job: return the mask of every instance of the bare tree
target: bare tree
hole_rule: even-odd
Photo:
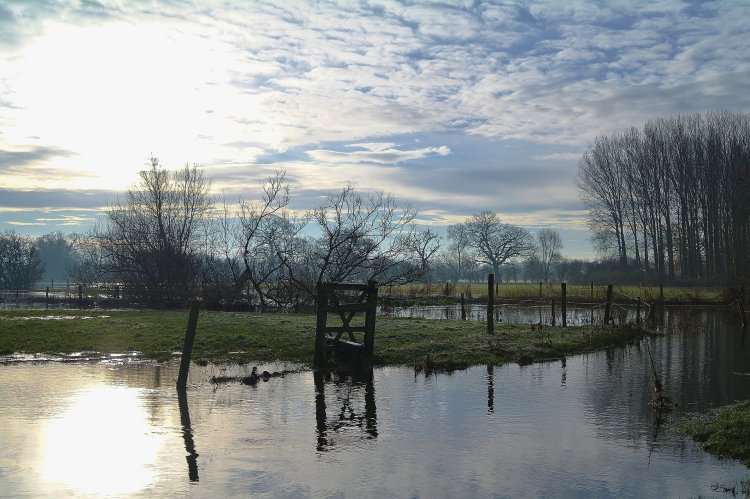
[[[450,249],[455,257],[456,276],[454,280],[459,281],[464,277],[464,270],[467,265],[472,259],[470,254],[471,244],[469,230],[466,223],[460,223],[448,226],[448,237],[451,242]]]
[[[45,272],[42,279],[48,281],[53,278],[59,282],[64,281],[68,274],[68,269],[74,264],[74,252],[71,240],[61,232],[53,232],[40,236],[35,242],[41,258],[45,265]]]
[[[67,272],[70,278],[75,282],[87,285],[106,282],[110,281],[113,277],[110,271],[112,267],[108,259],[108,255],[98,240],[98,236],[103,230],[99,227],[95,227],[86,234],[71,234],[70,239],[73,255],[72,264],[67,268]]]
[[[425,278],[429,281],[431,268],[431,264],[436,254],[440,248],[440,235],[428,229],[415,231],[412,239],[413,247],[413,251],[416,255],[419,263],[420,271]]]
[[[314,287],[317,282],[377,279],[382,284],[412,281],[422,275],[422,269],[418,260],[413,257],[418,233],[412,222],[416,213],[409,205],[400,206],[392,196],[381,192],[364,196],[359,194],[352,185],[347,185],[340,192],[330,195],[323,204],[312,211],[312,219],[323,236],[313,240],[296,238],[294,258],[284,258],[294,285],[300,287],[310,294],[314,293]]]
[[[159,165],[158,159],[150,158],[150,169],[140,172],[140,182],[109,207],[106,213],[106,223],[98,233],[97,237],[106,255],[110,271],[120,280],[137,288],[142,288],[146,298],[152,302],[185,298],[194,291],[197,271],[197,258],[203,242],[201,230],[212,204],[209,194],[210,184],[196,166],[185,166],[182,170],[168,171]]]
[[[549,282],[551,277],[551,270],[554,264],[561,259],[562,240],[559,234],[556,230],[544,228],[539,231],[537,238],[538,257],[541,263],[541,270],[542,278],[545,282]]]
[[[281,282],[285,258],[289,258],[294,238],[304,224],[293,221],[285,210],[289,202],[289,188],[285,178],[285,171],[281,170],[267,178],[262,187],[262,196],[260,200],[241,200],[239,205],[238,226],[235,231],[237,243],[239,243],[242,271],[236,283],[236,291],[240,290],[249,282],[259,299],[262,309],[267,307],[269,299],[277,303],[281,300],[273,293],[279,289],[268,285],[272,281]]]
[[[44,273],[45,267],[33,238],[19,236],[14,231],[7,231],[0,235],[0,289],[27,290],[32,288]]]
[[[496,276],[500,276],[500,267],[507,262],[515,258],[531,256],[535,248],[533,238],[527,230],[517,225],[503,223],[495,213],[486,211],[473,215],[466,224],[470,244],[475,251],[477,263],[489,265]]]

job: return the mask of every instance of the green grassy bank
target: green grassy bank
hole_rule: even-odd
[[[713,410],[707,413],[691,417],[678,422],[678,428],[700,442],[705,450],[720,457],[727,457],[741,460],[746,466],[750,467],[750,401],[743,401]]]
[[[645,330],[629,326],[604,328],[591,326],[539,329],[528,324],[497,324],[495,335],[487,335],[485,323],[393,318],[382,317],[377,319],[374,365],[421,365],[427,360],[438,368],[500,363],[516,361],[523,363],[556,358],[629,342],[648,334]],[[20,310],[0,312],[0,354],[21,353],[69,353],[87,351],[106,353],[140,352],[147,357],[166,361],[174,352],[181,352],[188,313],[183,310],[140,310],[38,311]],[[311,314],[259,314],[232,312],[201,311],[192,359],[216,362],[259,362],[276,360],[311,363],[313,355],[315,317]]]

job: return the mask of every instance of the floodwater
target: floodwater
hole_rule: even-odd
[[[540,323],[549,325],[553,323],[552,310],[549,302],[539,305],[517,304],[499,304],[494,306],[494,318],[496,322],[521,323]],[[419,305],[406,307],[378,307],[378,315],[387,317],[416,318],[435,320],[462,320],[462,314],[460,305]],[[605,311],[604,305],[591,306],[575,304],[566,306],[566,323],[571,326],[578,325],[602,324]],[[631,305],[624,306],[613,304],[611,311],[612,320],[616,323],[632,322],[639,318],[645,320],[649,315],[650,309],[645,303],[641,309]],[[486,321],[487,313],[487,305],[467,304],[465,310],[467,321]],[[554,319],[557,326],[562,325],[562,315],[559,302],[555,309]],[[654,311],[661,316],[665,310],[660,309]],[[665,311],[678,310],[678,307],[673,307]]]
[[[750,476],[750,471],[737,461],[716,459],[670,427],[674,417],[750,397],[750,346],[736,324],[737,315],[705,310],[671,314],[666,323],[669,335],[650,341],[652,356],[669,395],[681,404],[673,413],[660,418],[647,404],[653,393],[646,342],[554,362],[530,365],[481,366],[453,373],[425,376],[403,368],[384,368],[358,374],[295,372],[250,386],[234,383],[212,384],[212,376],[247,376],[253,366],[191,366],[187,396],[179,398],[175,388],[178,363],[156,364],[125,356],[93,362],[50,362],[18,357],[0,366],[0,497],[81,496],[456,497],[679,497],[722,494],[714,484],[733,485]],[[259,365],[259,370],[295,370],[292,365]]]

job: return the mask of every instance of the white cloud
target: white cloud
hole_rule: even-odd
[[[133,182],[150,153],[170,167],[196,161],[224,179],[249,182],[270,167],[256,164],[275,154],[301,152],[288,161],[290,178],[311,191],[350,179],[367,183],[366,171],[400,196],[438,205],[456,185],[450,175],[434,175],[447,184],[425,187],[403,173],[417,159],[422,175],[432,157],[461,158],[471,146],[471,165],[494,174],[497,141],[522,140],[529,146],[519,170],[538,161],[574,162],[574,153],[537,151],[545,145],[583,147],[600,132],[639,124],[660,115],[716,109],[750,109],[747,2],[689,4],[681,1],[549,2],[404,2],[374,0],[366,3],[336,2],[247,2],[228,5],[217,2],[131,3],[89,10],[86,4],[55,4],[45,7],[14,3],[15,14],[0,22],[0,86],[0,151],[69,151],[64,155],[40,157],[27,165],[8,164],[0,177],[0,188],[121,189]],[[397,145],[441,132],[441,146],[407,149]],[[455,198],[454,209],[473,203],[468,184]],[[575,201],[575,191],[570,189],[550,202]],[[345,150],[330,150],[321,143],[351,144]],[[488,194],[480,199],[491,210],[493,197]],[[485,187],[477,174],[475,191]]]
[[[327,163],[369,163],[390,164],[394,165],[402,162],[434,156],[445,156],[450,154],[450,148],[446,146],[432,147],[408,150],[396,149],[394,143],[360,143],[347,145],[347,147],[362,149],[355,151],[311,150],[307,151],[307,155],[314,160]]]

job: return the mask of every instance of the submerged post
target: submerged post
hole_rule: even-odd
[[[611,314],[612,296],[612,291],[613,285],[609,284],[607,287],[607,295],[605,309],[604,323],[605,325],[609,323]]]
[[[494,334],[494,274],[490,273],[488,276],[488,290],[487,313],[487,334]]]
[[[377,301],[378,290],[376,281],[371,279],[367,283],[367,294],[366,303],[368,307],[365,313],[365,326],[364,341],[365,353],[371,356],[374,350],[375,322],[376,317]]]
[[[636,318],[636,325],[640,326],[641,324],[641,316],[640,318],[641,312],[641,299],[639,296],[637,299]]]
[[[314,358],[314,364],[316,367],[322,365],[324,361],[324,356],[327,315],[327,299],[326,286],[321,282],[316,283],[316,307],[317,311],[316,332]]]
[[[552,327],[556,327],[555,305],[555,298],[552,298],[551,303],[551,321]]]
[[[177,387],[178,391],[185,390],[186,388],[187,381],[196,331],[199,311],[199,304],[196,300],[191,303],[187,327],[185,337],[179,373],[177,381]]]
[[[567,284],[563,282],[561,285],[561,305],[562,323],[562,327],[567,327],[567,316],[566,312],[567,300]]]

